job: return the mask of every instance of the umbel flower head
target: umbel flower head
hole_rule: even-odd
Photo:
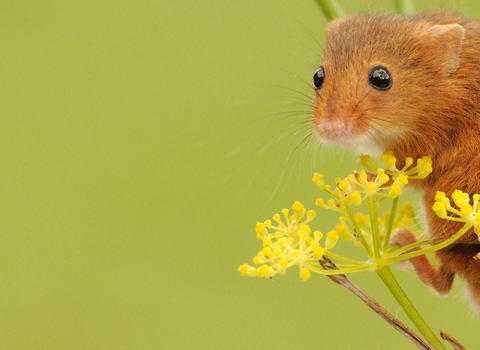
[[[435,198],[435,202],[432,208],[437,215],[441,218],[453,221],[463,222],[473,227],[475,234],[480,235],[480,215],[477,213],[480,211],[480,207],[478,204],[480,198],[480,194],[474,194],[471,199],[467,193],[456,189],[451,196],[454,206],[452,206],[449,198],[447,198],[444,192],[437,191]]]
[[[453,237],[439,243],[426,240],[416,242],[400,248],[390,246],[390,239],[394,231],[399,228],[409,228],[419,236],[418,227],[414,213],[413,206],[409,201],[399,206],[399,199],[404,187],[411,179],[425,179],[432,171],[432,162],[430,157],[426,156],[416,160],[415,164],[413,158],[407,158],[402,169],[396,167],[396,159],[391,152],[386,152],[379,158],[383,165],[379,167],[370,156],[361,156],[360,163],[368,170],[354,171],[345,178],[337,178],[333,187],[326,183],[322,174],[314,174],[313,181],[318,189],[329,196],[328,200],[319,197],[315,202],[319,208],[339,212],[339,222],[333,229],[327,232],[312,229],[311,224],[317,215],[314,210],[307,210],[301,202],[295,202],[290,210],[286,208],[269,220],[257,223],[255,229],[257,237],[262,243],[262,249],[253,259],[253,265],[243,264],[237,269],[242,276],[254,276],[270,278],[278,274],[284,274],[289,267],[299,266],[299,275],[302,280],[308,280],[313,272],[324,274],[342,274],[369,270],[374,271],[387,265],[438,250],[453,242],[472,227],[480,232],[480,215],[476,215],[480,208],[478,204],[480,196],[475,194],[472,201],[467,194],[459,191],[452,195],[454,207],[445,195],[439,192],[433,209],[440,217],[465,223],[464,227]],[[334,249],[340,240],[352,242],[362,251],[365,257],[362,261],[335,253]],[[337,263],[338,270],[326,270],[321,268],[319,260],[325,255]],[[378,211],[380,203],[390,201],[390,210],[380,215]],[[368,214],[363,214],[361,209],[367,208]]]

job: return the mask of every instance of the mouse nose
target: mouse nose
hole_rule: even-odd
[[[328,137],[332,138],[337,137],[349,132],[349,129],[348,124],[344,118],[336,118],[333,120],[326,120],[321,123],[316,127],[319,128],[320,133]]]

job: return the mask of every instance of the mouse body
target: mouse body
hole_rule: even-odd
[[[480,22],[445,11],[429,11],[411,15],[375,14],[356,14],[346,18],[333,20],[326,29],[326,43],[323,59],[313,78],[315,89],[313,125],[314,131],[324,143],[339,145],[368,154],[379,154],[386,150],[392,150],[401,168],[406,157],[418,158],[427,155],[432,157],[434,172],[423,180],[413,180],[408,186],[422,192],[426,218],[426,230],[430,238],[443,240],[455,234],[463,224],[440,219],[431,209],[436,191],[441,191],[450,196],[456,188],[469,194],[480,193]],[[451,289],[455,275],[460,275],[466,283],[467,294],[476,310],[480,313],[480,262],[473,258],[480,250],[479,239],[472,229],[454,244],[436,253],[441,265],[434,267],[425,256],[410,260],[421,280],[440,294],[447,294]],[[398,243],[407,244],[416,240],[409,230],[401,230],[396,237]]]

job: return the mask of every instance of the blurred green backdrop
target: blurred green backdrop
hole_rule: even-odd
[[[240,277],[236,269],[241,263],[249,262],[259,249],[253,226],[298,199],[311,208],[317,193],[310,180],[313,171],[322,171],[331,177],[344,175],[357,164],[354,156],[346,151],[319,148],[316,141],[300,142],[308,130],[309,108],[302,94],[311,95],[310,79],[321,56],[326,21],[312,0],[250,1],[139,1],[1,1],[0,6],[1,54],[0,117],[0,349],[405,349],[413,346],[347,292],[320,275],[302,283],[294,270],[272,281]],[[478,342],[478,320],[463,299],[460,282],[446,299],[433,296],[411,271],[394,270],[417,306],[434,327],[446,329],[472,349]],[[369,274],[352,277],[397,315],[405,316],[379,281]],[[471,16],[480,15],[480,5],[473,1],[416,1],[416,8],[437,7],[452,8]],[[393,11],[390,1],[361,1],[355,9]],[[356,5],[343,0],[344,9],[351,13]]]

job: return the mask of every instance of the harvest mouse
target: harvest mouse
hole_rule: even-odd
[[[424,180],[412,180],[408,186],[423,192],[423,203],[426,209],[427,232],[431,239],[444,240],[455,233],[463,224],[440,219],[431,209],[436,191],[444,191],[449,197],[456,188],[469,194],[480,193],[480,22],[446,11],[431,11],[410,15],[376,14],[358,14],[331,22],[326,31],[326,45],[323,60],[313,79],[315,90],[313,128],[324,143],[339,145],[371,154],[378,154],[387,149],[392,151],[398,160],[397,167],[402,168],[406,157],[419,158],[428,155],[432,157],[434,172]],[[480,250],[479,238],[472,230],[454,244],[437,252],[440,265],[434,268],[425,256],[410,259],[420,279],[440,294],[447,294],[451,289],[455,275],[459,274],[465,281],[469,298],[476,309],[480,313],[480,262],[473,258]],[[400,246],[415,242],[415,237],[408,229],[398,231],[394,239]]]

